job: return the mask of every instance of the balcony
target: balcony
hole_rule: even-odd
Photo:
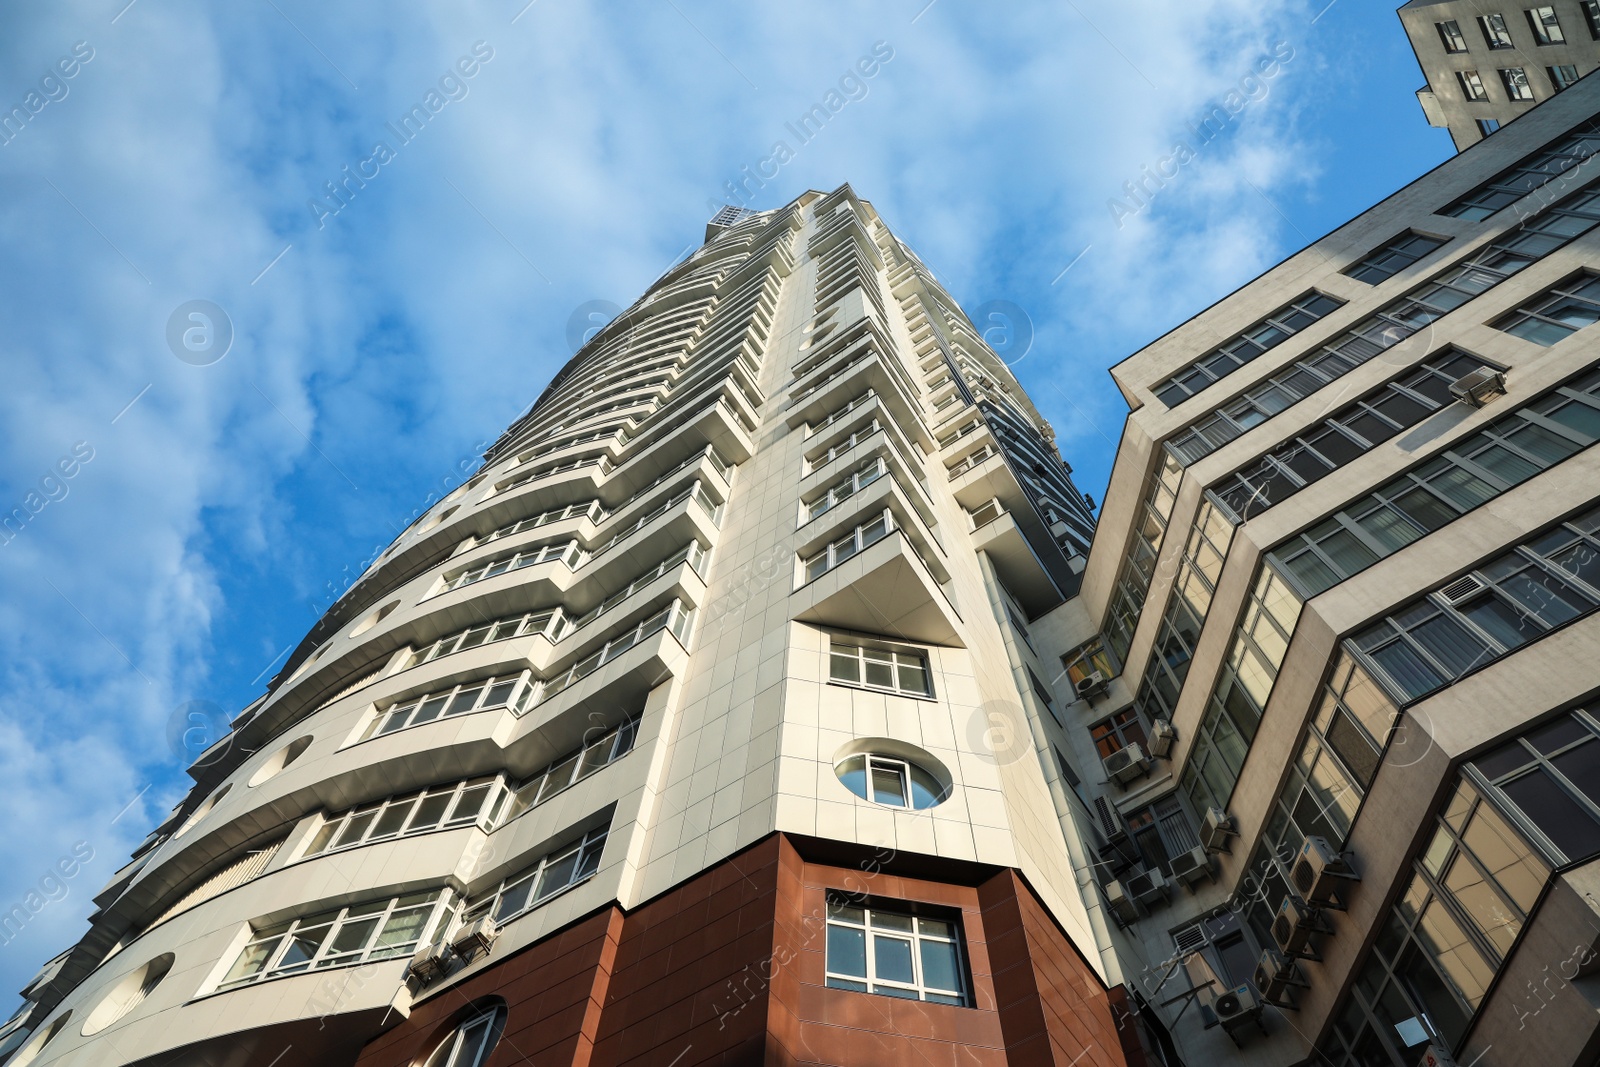
[[[799,587],[790,598],[796,621],[898,637],[907,640],[950,646],[965,647],[959,632],[960,616],[902,529],[895,529]]]

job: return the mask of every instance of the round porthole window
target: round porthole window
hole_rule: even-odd
[[[847,746],[835,763],[835,772],[841,783],[851,792],[862,799],[884,806],[909,810],[920,810],[933,807],[947,799],[952,789],[951,779],[943,765],[929,754],[912,746],[885,738],[873,741],[855,742]]]
[[[221,787],[209,797],[191,814],[174,835],[174,837],[182,836],[206,817],[229,792],[231,788],[231,783]]]
[[[81,1032],[87,1037],[105,1029],[132,1011],[156,988],[169,972],[175,959],[172,953],[164,953],[123,977],[100,1001],[86,1019]]]
[[[33,1061],[39,1054],[65,1027],[73,1013],[69,1010],[64,1012],[24,1044],[15,1057],[7,1062],[13,1067],[20,1067]]]
[[[370,613],[357,624],[348,635],[353,639],[363,634],[385,619],[399,607],[400,601],[394,600]]]
[[[262,784],[279,774],[302,755],[313,741],[313,736],[307,735],[298,738],[275,752],[266,761],[249,779],[248,786],[253,788]]]
[[[508,1012],[503,1001],[495,998],[470,1010],[462,1020],[446,1037],[425,1062],[425,1067],[482,1067],[499,1040]]]

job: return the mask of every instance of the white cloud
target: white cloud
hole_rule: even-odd
[[[700,233],[707,203],[881,39],[895,56],[760,195],[759,207],[849,179],[964,300],[1007,295],[1031,310],[1040,340],[1021,372],[1026,383],[1081,376],[1084,419],[1039,389],[1063,429],[1063,449],[1106,452],[1122,416],[1102,366],[1270,263],[1285,243],[1282,219],[1258,196],[1320,179],[1294,118],[1295,64],[1143,214],[1118,232],[1104,206],[1263,54],[1305,22],[1301,5],[1240,0],[1078,2],[1115,48],[1069,6],[1004,13],[945,0],[911,23],[921,4],[723,9],[684,4],[622,7],[537,3],[511,24],[522,0],[461,5],[353,10],[299,2],[241,8],[140,3],[120,15],[88,2],[4,13],[0,69],[41,72],[78,39],[92,42],[96,57],[0,156],[0,236],[28,256],[0,290],[6,388],[0,395],[0,500],[9,508],[74,441],[91,441],[96,456],[0,556],[0,801],[14,817],[0,866],[0,904],[17,897],[73,840],[91,840],[100,858],[66,902],[48,908],[0,958],[0,988],[16,988],[80,931],[87,899],[180,792],[164,730],[172,709],[193,697],[239,706],[258,689],[249,680],[315,619],[308,606],[406,522],[413,508],[535,396],[565,357],[566,316],[593,297],[626,304]],[[479,39],[495,50],[468,88],[319,230],[306,202],[372,146]],[[231,353],[209,368],[179,363],[162,341],[168,314],[193,297],[223,305],[237,330]],[[1095,249],[1056,287],[1049,281],[1088,243]],[[114,827],[110,820],[148,783],[155,785]]]

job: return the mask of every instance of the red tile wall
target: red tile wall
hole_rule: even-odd
[[[856,868],[806,861],[789,838],[777,834],[628,914],[613,906],[416,1006],[409,1018],[365,1048],[358,1067],[419,1066],[472,1002],[491,993],[507,1000],[508,1026],[487,1067],[579,1065],[586,1067],[745,1067],[882,1067],[886,1064],[939,1067],[1029,1064],[1087,1067],[1147,1067],[1136,1038],[1120,1030],[1106,989],[1015,873],[963,866],[949,882],[901,876],[867,859]],[[932,905],[961,915],[974,999],[973,1007],[956,1007],[830,989],[825,986],[825,899],[830,889]]]

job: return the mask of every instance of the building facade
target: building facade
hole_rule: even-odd
[[[848,186],[765,212],[719,212],[702,247],[587,343],[462,485],[405,530],[313,629],[262,695],[192,767],[194,790],[99,893],[87,936],[42,969],[0,1037],[9,1065],[488,1067],[515,1064],[1027,1064],[1415,1067],[1419,1064],[1590,1065],[1600,1056],[1600,449],[1600,82],[1577,86],[1364,213],[1111,369],[1130,409],[1098,522],[1024,392],[934,276]]]
[[[1448,128],[1458,150],[1466,148],[1572,84],[1600,65],[1600,3],[1595,0],[1552,0],[1550,4],[1504,6],[1472,0],[1410,0],[1397,10],[1427,82],[1416,94],[1430,125]]]
[[[1145,1063],[1143,1027],[1078,884],[1090,858],[1036,741],[1063,707],[1026,627],[1077,589],[1095,523],[1037,410],[936,279],[848,186],[758,214],[729,209],[711,220],[703,246],[588,342],[486,454],[480,470],[404,532],[315,626],[262,696],[193,764],[194,790],[100,892],[88,935],[39,973],[5,1035],[12,1064],[418,1065],[955,1062]]]
[[[1112,369],[1131,411],[1079,595],[1029,627],[1035,647],[1070,649],[1063,663],[1084,699],[1070,707],[1064,761],[1075,766],[1098,826],[1100,897],[1121,926],[1113,943],[1128,987],[1163,1017],[1187,1063],[1407,1067],[1423,1063],[1591,1065],[1600,1060],[1600,613],[1600,328],[1600,136],[1592,134],[1600,83],[1583,83],[1401,190]]]

